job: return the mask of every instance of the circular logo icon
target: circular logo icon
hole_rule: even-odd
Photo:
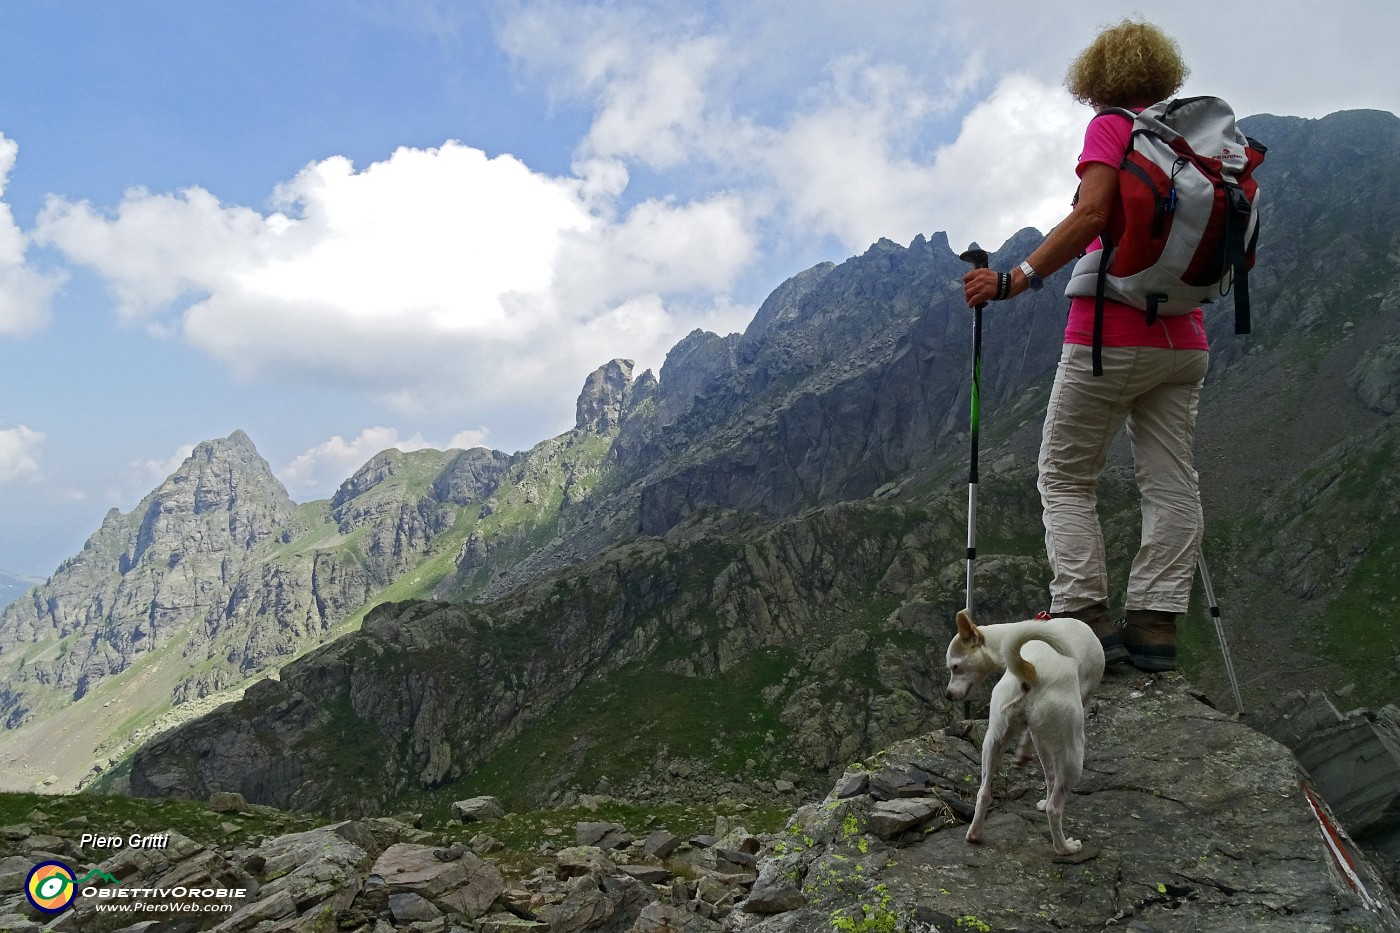
[[[72,869],[64,863],[56,861],[47,861],[37,865],[27,876],[25,890],[26,896],[32,906],[45,913],[56,914],[70,906],[76,894],[75,879]]]

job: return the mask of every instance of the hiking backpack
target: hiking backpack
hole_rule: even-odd
[[[1104,299],[1108,298],[1146,311],[1149,325],[1160,315],[1182,315],[1227,294],[1234,287],[1237,335],[1250,332],[1248,273],[1254,262],[1258,228],[1256,211],[1258,188],[1252,173],[1265,157],[1266,147],[1239,133],[1231,106],[1215,96],[1165,100],[1138,113],[1114,107],[1100,112],[1117,112],[1133,120],[1131,137],[1119,169],[1120,199],[1101,237],[1103,249],[1085,254],[1073,268],[1066,296],[1095,298],[1093,373],[1102,376],[1101,349]]]

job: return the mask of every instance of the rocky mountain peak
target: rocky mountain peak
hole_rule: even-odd
[[[590,374],[577,401],[576,429],[602,434],[617,428],[621,423],[630,393],[634,361],[624,359],[614,359]]]
[[[228,542],[244,552],[283,532],[295,509],[295,504],[247,435],[239,429],[226,438],[201,442],[171,476],[139,505],[133,515],[140,515],[140,528],[132,548],[128,549],[124,571],[135,565],[150,548],[178,547],[183,541],[190,521],[197,518],[214,534],[207,544],[227,534]]]
[[[34,654],[23,670],[6,671],[7,688],[0,700],[0,717],[10,729],[25,723],[40,701],[28,693],[37,686],[79,699],[104,679],[128,669],[134,661],[180,635],[191,621],[201,622],[224,609],[238,575],[271,546],[289,540],[297,527],[297,507],[244,431],[235,431],[231,436],[198,443],[184,462],[128,515],[113,508],[79,554],[62,565],[31,597],[11,604],[0,618],[0,651]],[[55,639],[67,639],[60,650],[40,648]]]
[[[339,508],[347,502],[359,496],[398,473],[404,458],[403,452],[395,448],[389,448],[375,455],[363,465],[349,478],[344,481],[332,498],[332,508]]]

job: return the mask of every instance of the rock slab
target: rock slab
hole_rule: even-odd
[[[754,896],[728,928],[756,933],[789,933],[836,928],[902,931],[978,929],[1032,931],[1123,929],[1171,933],[1210,930],[1248,930],[1252,933],[1320,933],[1340,930],[1391,933],[1400,929],[1395,897],[1360,850],[1350,850],[1360,891],[1337,869],[1305,791],[1305,776],[1285,747],[1199,701],[1177,674],[1147,678],[1120,675],[1104,680],[1090,708],[1085,772],[1065,812],[1066,832],[1086,844],[1078,858],[1058,859],[1050,846],[1046,818],[1034,807],[1043,787],[1037,768],[1016,769],[1007,757],[994,783],[995,800],[981,845],[968,844],[955,808],[938,806],[938,797],[972,799],[980,775],[979,750],[960,729],[899,743],[865,764],[872,773],[916,770],[927,775],[928,796],[879,801],[870,796],[840,797],[852,784],[843,780],[824,802],[798,810],[779,844],[764,858]],[[877,834],[893,805],[901,809],[924,800],[931,810],[924,822],[886,842]],[[781,891],[781,880],[790,880],[804,900]]]

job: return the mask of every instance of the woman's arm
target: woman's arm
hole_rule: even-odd
[[[1034,270],[1043,277],[1048,277],[1076,258],[1104,230],[1118,195],[1118,170],[1107,163],[1089,161],[1082,172],[1078,200],[1071,212],[1060,224],[1056,225],[1027,259]],[[966,300],[969,307],[994,299],[997,287],[997,273],[989,269],[969,271],[964,278]],[[1011,271],[1011,298],[1026,291],[1028,287],[1025,277],[1017,268]]]

